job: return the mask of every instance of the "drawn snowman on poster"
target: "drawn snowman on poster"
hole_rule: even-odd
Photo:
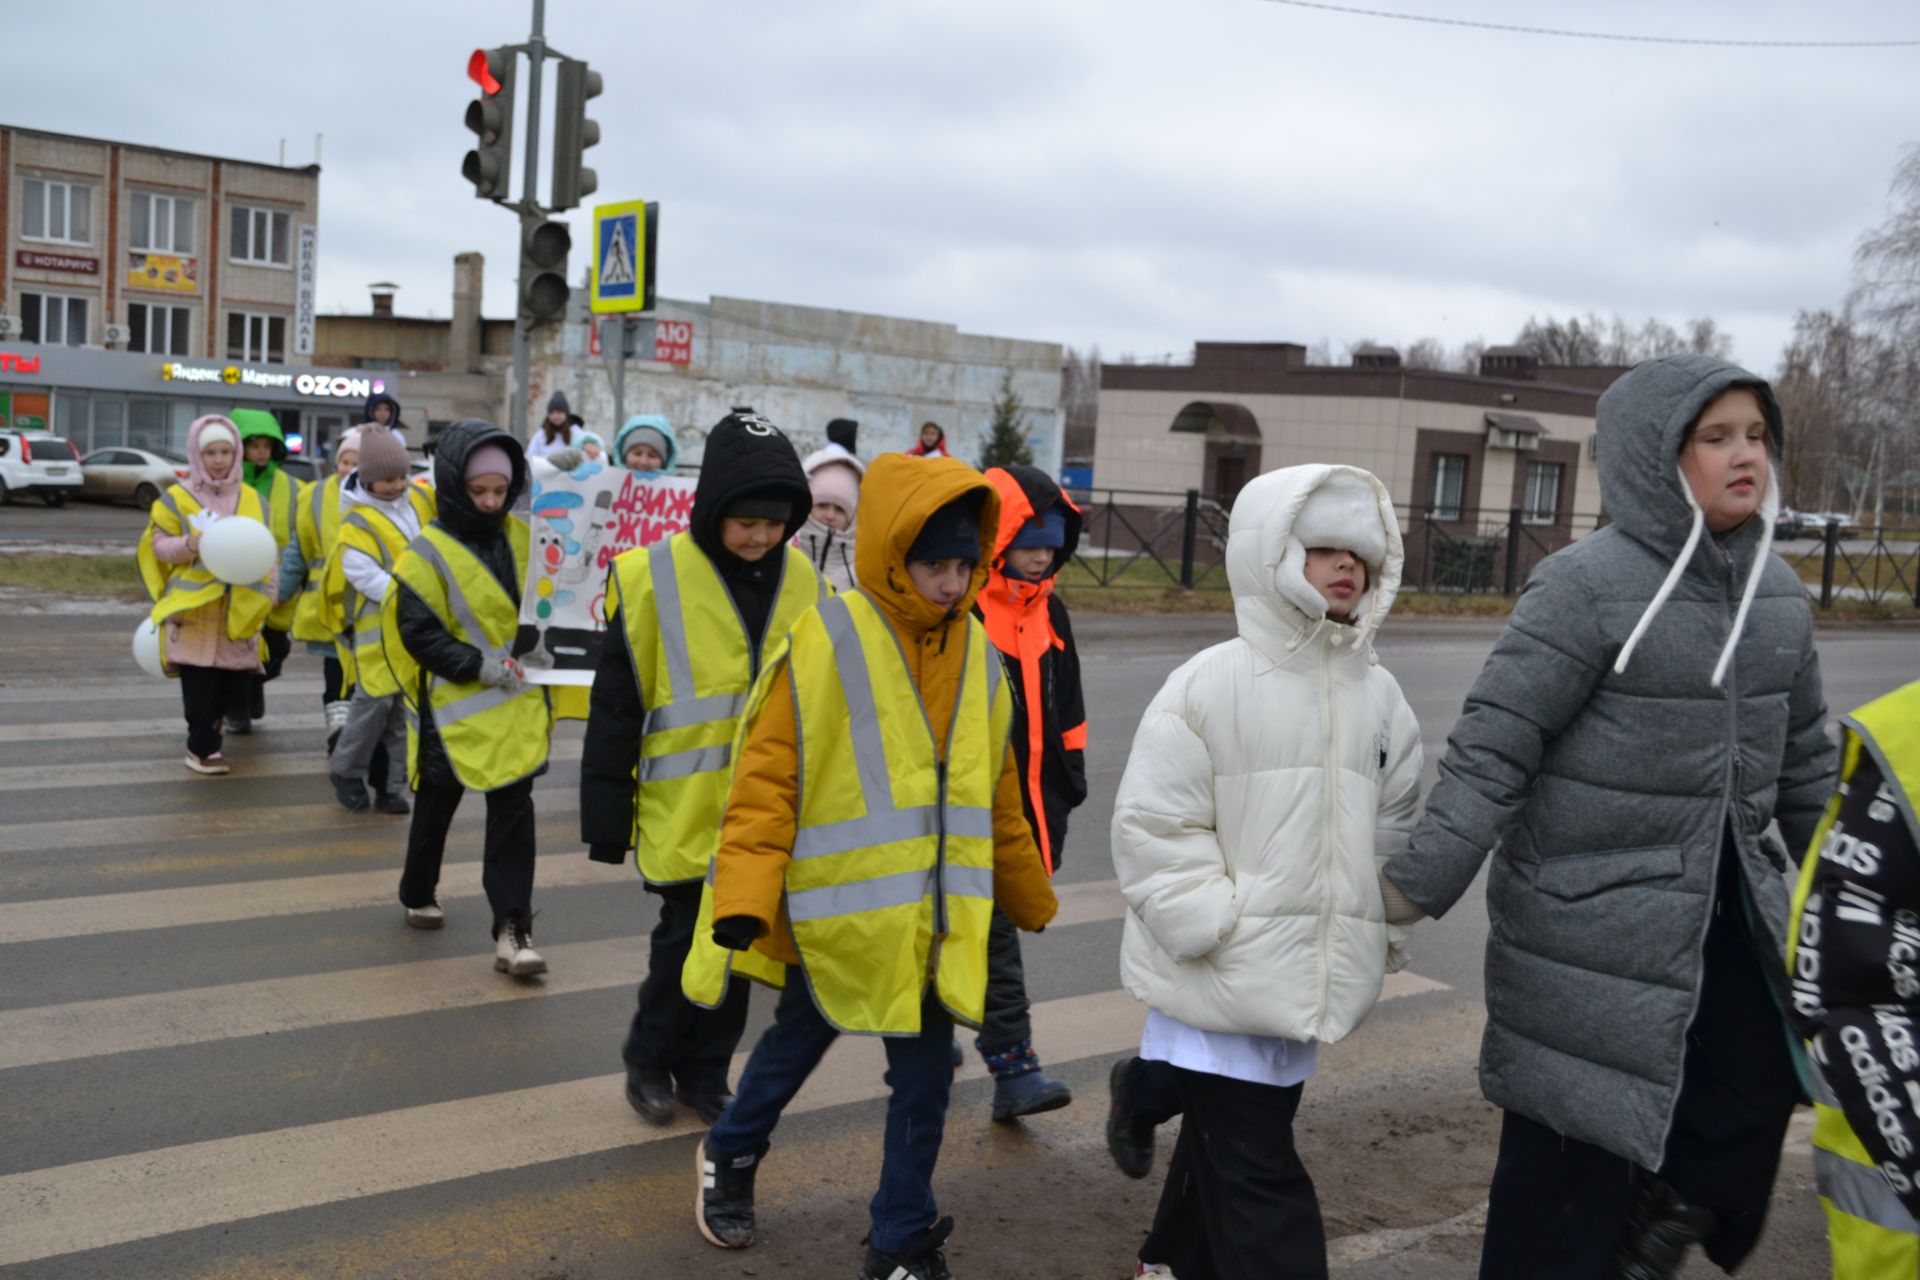
[[[607,535],[613,494],[605,488],[595,494],[590,509],[581,493],[543,487],[536,476],[530,502],[533,521],[534,602],[533,609],[536,638],[533,649],[519,657],[527,668],[551,669],[557,663],[546,637],[557,610],[577,600],[576,588],[597,584],[599,551]],[[587,462],[570,474],[582,481],[606,469],[603,463]],[[596,621],[605,624],[596,609]]]

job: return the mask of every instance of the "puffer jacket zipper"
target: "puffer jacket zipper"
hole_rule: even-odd
[[[1317,928],[1317,942],[1320,983],[1314,1018],[1316,1037],[1323,1030],[1322,1023],[1328,1006],[1331,974],[1330,937],[1333,912],[1333,881],[1337,851],[1333,828],[1339,814],[1339,777],[1342,765],[1339,749],[1338,717],[1334,703],[1334,683],[1332,675],[1332,656],[1326,637],[1316,636],[1316,658],[1320,667],[1323,764],[1323,791],[1320,821],[1322,851],[1320,872],[1321,898]]]

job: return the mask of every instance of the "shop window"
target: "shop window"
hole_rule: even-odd
[[[131,201],[130,248],[137,251],[189,255],[193,253],[194,233],[194,199],[187,197],[134,192]]]
[[[1522,514],[1522,522],[1532,524],[1552,524],[1557,520],[1558,499],[1563,469],[1562,464],[1530,462],[1527,469]]]
[[[133,303],[128,306],[129,351],[158,354],[189,355],[190,318],[192,312],[186,307]]]
[[[93,406],[93,415],[90,448],[123,447],[127,444],[125,437],[125,421],[126,405],[124,401],[115,399],[95,399]]]
[[[89,335],[89,299],[57,294],[23,292],[21,296],[22,337],[24,341],[52,345],[85,346]]]
[[[28,239],[74,244],[91,244],[91,188],[67,182],[28,178],[23,181],[22,235]]]
[[[228,313],[227,359],[257,362],[283,362],[285,358],[287,318],[283,316],[233,311]]]
[[[290,213],[236,204],[231,207],[229,256],[232,262],[284,266],[290,265]]]
[[[126,442],[130,447],[158,452],[164,450],[168,442],[167,405],[163,400],[133,399],[128,405]]]
[[[1467,460],[1465,455],[1437,454],[1431,457],[1431,490],[1429,500],[1431,518],[1449,521],[1461,520]]]
[[[54,431],[80,446],[85,448],[88,438],[90,400],[86,397],[62,391],[58,395],[55,407]]]

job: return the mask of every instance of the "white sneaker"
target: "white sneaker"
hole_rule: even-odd
[[[409,926],[420,929],[435,930],[443,928],[445,920],[444,913],[437,903],[430,903],[426,906],[418,908],[406,908],[406,922]]]
[[[199,774],[214,776],[230,774],[230,767],[223,754],[216,752],[204,757],[199,756],[190,751],[185,756],[186,767]]]
[[[1168,1280],[1177,1280],[1172,1270],[1167,1264],[1147,1264],[1143,1262],[1137,1262],[1136,1277],[1164,1277]]]
[[[529,923],[520,916],[510,916],[502,925],[496,943],[495,969],[516,976],[531,976],[545,973],[548,969],[546,961],[533,948]]]

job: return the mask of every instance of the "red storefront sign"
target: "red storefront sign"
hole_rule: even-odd
[[[0,353],[0,373],[15,374],[38,374],[40,370],[41,357],[37,356],[28,357],[5,353]]]
[[[56,271],[90,275],[99,275],[99,259],[31,250],[17,250],[16,255],[16,265],[21,268]]]
[[[690,321],[662,320],[656,321],[654,352],[653,357],[654,361],[683,365],[690,364],[694,326]]]

